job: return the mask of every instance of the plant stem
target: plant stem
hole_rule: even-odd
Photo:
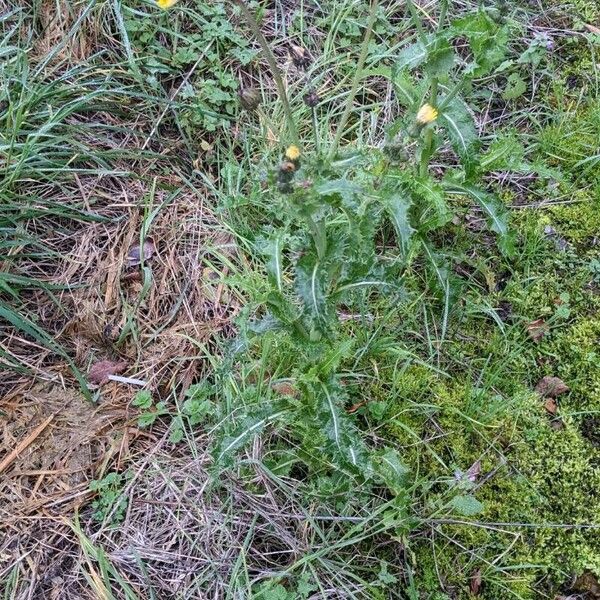
[[[367,27],[363,41],[361,50],[352,85],[349,95],[346,101],[346,105],[338,126],[333,144],[329,154],[331,159],[336,153],[353,106],[353,102],[359,86],[368,52],[368,47],[376,16],[376,12],[378,5],[378,0],[371,0],[370,12],[368,18]]]
[[[421,18],[418,14],[414,5],[413,0],[406,0],[407,5],[411,16],[411,19],[416,30],[418,36],[422,43],[426,44],[426,35],[422,23]]]
[[[445,24],[446,16],[447,16],[448,4],[448,0],[441,0],[441,6],[437,29],[438,32],[441,32]]]
[[[311,107],[311,111],[313,130],[315,149],[316,154],[319,155],[319,143],[318,122],[316,110],[316,107]]]
[[[284,109],[290,141],[294,144],[299,145],[299,140],[298,135],[287,94],[280,71],[275,58],[255,18],[243,0],[232,0],[240,9],[246,22],[250,28],[256,40],[261,47],[264,56],[269,64],[278,89],[278,93]]]
[[[424,142],[420,158],[419,173],[420,177],[425,177],[427,174],[429,165],[429,161],[433,152],[433,130],[430,125],[425,131],[425,135]],[[430,98],[430,103],[434,108],[437,104],[438,88],[439,82],[437,77],[432,77],[431,81]]]
[[[468,77],[467,75],[463,75],[463,77],[461,78],[444,98],[438,109],[440,113],[444,110],[455,96],[459,93],[463,86],[466,81],[467,81]]]

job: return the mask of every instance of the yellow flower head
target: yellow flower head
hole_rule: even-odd
[[[164,9],[168,9],[175,5],[178,0],[156,0],[157,5],[161,8]]]
[[[438,112],[436,108],[435,108],[429,104],[424,104],[419,110],[416,117],[417,122],[422,125],[425,125],[432,122],[436,120],[438,116]]]
[[[293,161],[297,161],[299,158],[301,153],[300,149],[296,146],[295,145],[291,145],[286,149],[285,156],[288,160]]]

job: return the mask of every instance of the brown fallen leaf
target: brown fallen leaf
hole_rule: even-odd
[[[142,261],[142,255],[144,261],[149,260],[156,252],[156,246],[152,238],[148,237],[147,236],[141,248],[139,244],[132,245],[128,251],[127,260],[127,266],[132,267],[140,265]]]
[[[597,577],[592,572],[584,572],[582,575],[578,576],[573,586],[573,589],[580,592],[585,592],[589,595],[590,599],[600,599],[600,583]]]
[[[291,383],[283,381],[284,382],[277,382],[272,384],[271,388],[277,393],[284,396],[297,397],[298,395],[298,390]]]
[[[549,331],[549,327],[543,319],[537,319],[527,324],[527,331],[529,335],[532,340],[537,342],[541,340]]]
[[[535,391],[543,397],[555,398],[569,391],[569,387],[560,378],[552,376],[545,376],[540,380],[536,386]]]
[[[546,398],[544,405],[545,410],[549,413],[553,415],[556,414],[558,406],[556,400],[553,398]]]
[[[471,595],[475,596],[479,595],[481,588],[482,582],[482,578],[481,569],[477,569],[471,576],[470,585],[470,589]]]
[[[345,411],[349,414],[352,414],[357,411],[362,407],[366,405],[367,403],[366,401],[362,401],[354,404]]]
[[[466,472],[466,476],[469,481],[475,483],[481,472],[481,460],[476,460]]]
[[[100,385],[108,381],[109,375],[121,374],[128,366],[127,362],[123,361],[102,360],[102,361],[97,362],[92,365],[88,374],[88,378],[91,383]]]

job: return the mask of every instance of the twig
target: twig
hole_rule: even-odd
[[[0,473],[2,473],[18,456],[25,449],[39,436],[50,423],[54,419],[55,415],[52,415],[39,425],[10,452],[0,463]]]

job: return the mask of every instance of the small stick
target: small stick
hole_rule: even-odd
[[[39,425],[10,452],[0,463],[0,474],[17,458],[19,454],[29,446],[43,431],[50,423],[54,419],[55,415],[52,415]]]

